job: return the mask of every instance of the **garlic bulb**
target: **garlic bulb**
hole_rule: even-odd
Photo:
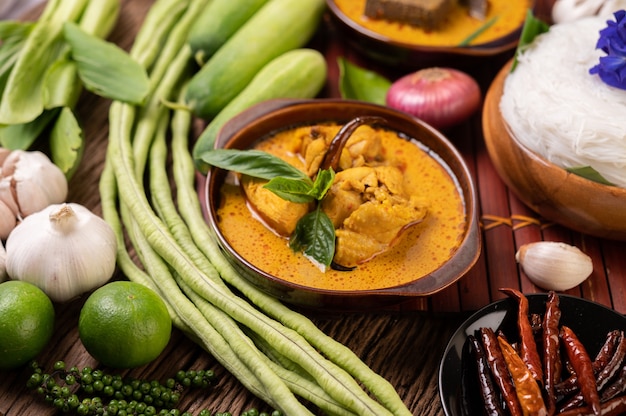
[[[560,242],[543,241],[528,244],[521,246],[515,256],[516,261],[520,264],[524,272],[537,286],[546,290],[564,291],[577,286],[589,277],[593,271],[593,266],[591,258],[576,247]]]
[[[109,224],[82,205],[71,203],[63,203],[49,206],[25,218],[11,233],[6,243],[6,271],[11,279],[27,281],[34,284],[44,291],[53,301],[64,302],[104,284],[110,279],[115,269],[117,244],[115,235]]]
[[[50,205],[64,202],[68,193],[68,183],[64,174],[44,153],[36,151],[12,150],[3,149],[0,153],[0,238],[5,239],[21,219]]]

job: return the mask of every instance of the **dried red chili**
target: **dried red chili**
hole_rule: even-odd
[[[623,362],[626,357],[626,337],[624,337],[624,333],[620,331],[620,340],[614,353],[610,361],[606,364],[602,370],[597,373],[596,380],[596,385],[598,391],[602,390],[613,377],[617,374],[620,369]]]
[[[609,362],[603,363],[603,368],[594,368],[596,388],[600,392],[616,374],[621,370],[623,362],[626,357],[626,339],[624,336],[623,332],[619,332],[619,341]],[[583,406],[584,398],[580,392],[573,396],[561,406],[561,410],[569,410]],[[601,396],[601,403],[604,398]],[[615,396],[614,394],[611,398]]]
[[[513,381],[518,399],[524,415],[543,416],[547,415],[547,410],[542,395],[541,389],[527,366],[511,345],[501,337],[498,337],[498,341],[509,372]]]
[[[502,288],[501,291],[511,297],[518,301],[518,317],[517,322],[520,339],[520,356],[530,371],[533,377],[538,383],[543,384],[543,376],[542,363],[537,348],[534,336],[528,315],[529,309],[528,300],[523,293],[511,288]]]
[[[601,394],[601,401],[606,401],[611,399],[625,392],[626,392],[626,364],[621,369],[619,374],[613,382],[605,388]]]
[[[485,411],[484,415],[504,416],[505,414],[500,403],[498,395],[491,376],[491,371],[481,344],[475,336],[471,335],[467,337],[471,348],[471,353],[477,365],[477,371],[480,388],[480,391],[484,406]]]
[[[602,347],[596,356],[592,364],[593,365],[594,375],[601,371],[608,363],[611,359],[620,340],[620,336],[621,332],[618,330],[613,330],[608,333]],[[556,393],[564,396],[572,394],[578,391],[578,387],[576,375],[572,374],[570,377],[558,383],[555,387]]]
[[[386,119],[376,116],[363,116],[352,119],[343,126],[332,140],[320,166],[320,169],[331,169],[337,170],[342,151],[347,141],[358,127],[365,124],[372,124],[376,123],[381,124],[386,124]]]
[[[512,416],[521,416],[523,413],[515,391],[515,387],[512,381],[496,335],[492,329],[487,327],[482,327],[479,332],[486,358],[494,380],[494,383],[498,386],[503,398],[506,408]]]
[[[623,416],[626,412],[626,396],[621,396],[601,404],[601,416]],[[592,416],[596,415],[590,406],[586,406],[574,409],[565,411],[559,414],[559,416]]]
[[[559,329],[561,314],[559,297],[553,291],[549,292],[542,324],[542,337],[544,361],[544,389],[546,393],[546,404],[549,415],[553,415],[556,410],[556,399],[555,386],[560,380],[562,368],[560,353]]]
[[[573,331],[568,326],[562,326],[560,334],[567,355],[576,373],[580,390],[585,402],[591,408],[595,415],[601,415],[600,399],[598,391],[596,387],[596,383],[591,360],[584,346]]]

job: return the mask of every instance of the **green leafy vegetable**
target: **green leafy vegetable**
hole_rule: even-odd
[[[335,174],[332,169],[325,169],[319,171],[313,184],[313,186],[310,192],[311,196],[318,200],[322,200],[334,182]]]
[[[614,184],[607,180],[596,170],[590,166],[579,167],[567,168],[566,171],[570,172],[580,176],[584,178],[601,184],[613,186]]]
[[[10,21],[0,21],[0,50],[0,97],[5,86],[11,70],[18,58],[18,54],[25,42],[26,38],[32,29],[33,23],[23,23],[15,21]]]
[[[256,150],[214,149],[204,152],[201,156],[202,160],[208,164],[223,169],[237,172],[258,178],[269,180],[278,177],[311,181],[309,177],[303,172],[281,159],[266,152]]]
[[[83,132],[71,108],[67,107],[63,107],[55,123],[50,136],[51,161],[70,177],[75,172],[82,157],[84,148]]]
[[[54,22],[46,21],[39,21],[35,25],[21,47],[6,82],[0,102],[0,124],[9,124],[27,123],[38,117],[44,109],[42,89],[42,82],[49,67],[56,59],[60,46],[60,26]]]
[[[271,191],[283,199],[295,203],[309,203],[314,201],[316,199],[310,194],[312,187],[312,185],[310,181],[280,177],[274,177],[263,187]]]
[[[535,17],[531,9],[527,10],[527,16],[524,24],[511,69],[511,73],[517,67],[517,59],[520,54],[532,43],[536,36],[546,32],[549,30],[549,25],[541,20]]]
[[[318,206],[315,210],[307,214],[298,221],[294,233],[290,239],[290,248],[295,251],[302,251],[304,255],[310,258],[316,262],[327,267],[331,264],[335,250],[335,229],[333,224],[329,217]]]
[[[147,95],[149,88],[149,81],[145,70],[138,62],[133,59],[123,50],[114,44],[87,33],[73,22],[66,22],[63,28],[65,39],[70,46],[72,59],[76,62],[79,75],[86,88],[91,91],[101,96],[134,104],[141,104]]]
[[[45,77],[43,90],[44,102],[44,108],[49,109],[59,107],[73,107],[77,101],[82,88],[75,88],[75,84],[78,78],[76,63],[68,59],[59,59],[50,67]]]
[[[340,71],[339,78],[339,88],[343,99],[354,99],[384,105],[387,92],[391,85],[391,81],[375,72],[361,68],[340,57],[338,63]]]
[[[18,124],[0,125],[0,145],[8,149],[14,150],[18,149],[25,150],[31,146],[45,129],[59,113],[60,109],[54,109],[52,110],[44,111],[41,115],[31,122]]]

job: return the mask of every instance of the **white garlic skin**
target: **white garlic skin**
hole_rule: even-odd
[[[109,224],[82,205],[72,203],[52,204],[38,212],[31,214],[15,227],[6,241],[6,272],[11,279],[27,281],[39,287],[55,302],[66,302],[84,293],[101,286],[111,278],[115,269],[117,245],[115,235]]]
[[[30,151],[14,150],[5,160],[2,167],[3,176],[11,175],[17,204],[20,208],[20,216],[25,217],[50,205],[64,202],[68,193],[68,183],[64,174],[44,153],[37,151]]]
[[[545,290],[563,291],[568,290],[579,285],[593,273],[593,264],[591,258],[577,247],[562,242],[542,241],[524,245],[520,247],[515,256],[516,261],[518,262],[529,279],[539,287]]]
[[[1,147],[0,152],[0,239],[5,239],[20,220],[33,213],[39,211],[52,204],[58,204],[64,202],[68,193],[68,183],[64,173],[43,153],[38,151],[10,150]]]

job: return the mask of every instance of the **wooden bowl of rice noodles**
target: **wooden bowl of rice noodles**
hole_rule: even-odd
[[[548,32],[538,36],[519,58],[518,64],[512,72],[510,61],[498,74],[486,95],[483,113],[483,127],[487,150],[501,178],[521,200],[544,218],[589,235],[616,240],[626,240],[626,116],[626,91],[606,84],[596,75],[589,74],[589,69],[595,65],[603,52],[595,48],[600,30],[606,27],[607,18],[592,17],[552,26]],[[602,184],[571,172],[589,165],[613,185]]]

